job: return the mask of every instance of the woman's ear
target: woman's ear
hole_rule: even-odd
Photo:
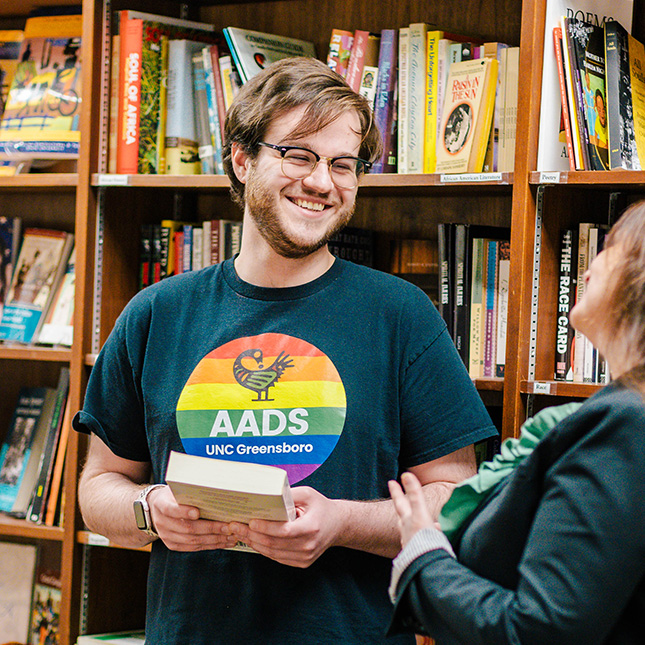
[[[241,183],[245,183],[251,161],[250,157],[239,143],[233,142],[231,145],[231,161],[234,172],[237,178]]]

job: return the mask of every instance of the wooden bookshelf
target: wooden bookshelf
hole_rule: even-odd
[[[503,438],[516,435],[534,396],[549,403],[589,397],[601,386],[553,381],[558,232],[560,227],[603,215],[609,192],[624,191],[632,199],[645,192],[645,172],[536,172],[546,0],[524,0],[520,4],[497,0],[402,1],[390,3],[302,0],[233,1],[202,0],[182,4],[173,0],[83,0],[83,93],[80,158],[74,172],[42,172],[0,179],[3,214],[24,216],[28,225],[59,226],[76,234],[76,306],[74,346],[70,349],[0,346],[0,426],[7,427],[11,412],[11,402],[20,384],[53,385],[60,365],[71,366],[71,407],[81,408],[86,382],[100,347],[122,309],[137,290],[138,240],[141,224],[171,217],[178,201],[183,201],[198,220],[216,215],[239,219],[242,215],[230,201],[225,176],[151,176],[106,174],[106,74],[109,70],[103,19],[115,10],[128,8],[213,22],[218,29],[232,25],[314,41],[319,58],[325,59],[332,27],[377,30],[426,21],[447,30],[520,46],[520,81],[515,172],[458,180],[437,175],[366,175],[360,188],[353,226],[373,228],[384,241],[405,237],[436,239],[438,222],[481,223],[511,227],[511,278],[505,379],[476,379],[475,384],[486,404],[501,408]],[[76,485],[88,441],[72,432],[66,461],[64,527],[49,528],[10,518],[0,517],[0,538],[53,545],[62,573],[61,645],[74,645],[81,624],[91,632],[122,630],[124,617],[143,623],[146,551],[129,553],[85,531],[77,510]],[[0,28],[17,28],[35,5],[76,4],[77,0],[17,0],[0,4]],[[539,298],[537,323],[532,318],[532,297],[535,283],[534,246],[538,220],[542,242],[538,283]],[[128,606],[101,616],[100,594],[119,604],[119,593],[126,585]],[[645,29],[641,0],[636,0],[633,34],[642,39]],[[101,270],[101,303],[95,312],[96,270]],[[543,190],[542,212],[537,215],[538,194]],[[537,335],[532,341],[532,328],[537,324]]]

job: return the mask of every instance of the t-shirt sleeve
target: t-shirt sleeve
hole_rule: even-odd
[[[83,407],[74,417],[73,426],[76,431],[96,434],[117,456],[136,461],[150,461],[150,455],[146,439],[144,406],[140,383],[141,366],[145,358],[146,321],[149,309],[144,298],[135,298],[126,308],[119,318],[99,355],[90,375]]]
[[[477,391],[472,382],[441,317],[434,307],[430,303],[424,310],[418,310],[410,329],[409,340],[410,349],[403,370],[402,399],[402,462],[405,467],[417,465],[440,457],[483,439],[497,435],[497,431]],[[419,343],[417,339],[424,339],[424,343]]]

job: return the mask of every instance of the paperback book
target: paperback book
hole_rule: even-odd
[[[20,52],[20,61],[17,66],[0,125],[0,156],[11,159],[30,158],[78,158],[80,136],[81,70],[82,61],[81,46],[82,17],[79,9],[71,6],[57,10],[53,8],[34,11],[27,20]]]

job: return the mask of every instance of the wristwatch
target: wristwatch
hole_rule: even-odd
[[[137,528],[152,537],[157,538],[159,537],[154,528],[151,517],[150,510],[147,500],[149,493],[155,489],[164,486],[164,484],[153,484],[143,489],[136,500],[133,503],[134,512]]]

